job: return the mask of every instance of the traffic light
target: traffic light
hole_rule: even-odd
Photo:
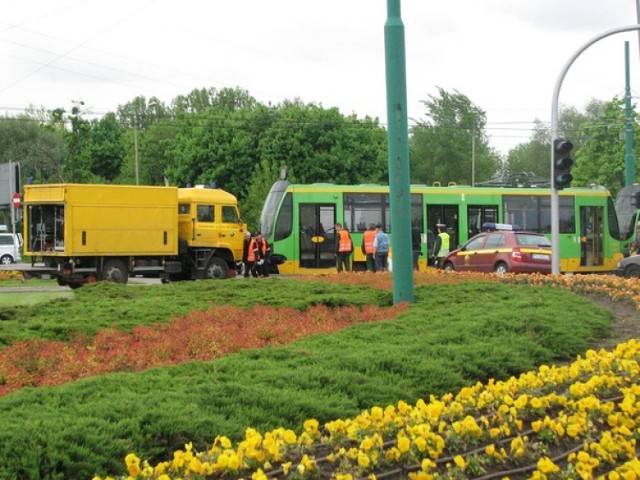
[[[571,169],[574,163],[570,155],[573,145],[570,141],[562,139],[554,139],[553,162],[553,186],[558,190],[570,187],[573,177],[571,173]]]
[[[636,208],[640,209],[640,191],[636,191],[632,196],[631,202],[632,206],[636,207]]]

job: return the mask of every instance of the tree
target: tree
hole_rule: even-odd
[[[175,98],[172,103],[173,110],[176,115],[188,113],[203,113],[209,111],[210,109],[225,110],[253,109],[257,105],[257,101],[245,90],[238,88],[224,88],[219,91],[213,87],[208,89],[202,88],[193,90],[186,96],[180,95]]]
[[[172,116],[170,111],[157,97],[151,97],[148,102],[144,96],[139,96],[124,105],[118,107],[117,112],[118,122],[123,126],[143,129],[153,124],[165,121]]]
[[[434,182],[440,182],[444,184],[451,182],[470,184],[472,177],[472,147],[475,143],[475,180],[489,179],[497,172],[500,165],[499,155],[489,145],[484,130],[486,123],[486,113],[471,102],[468,97],[456,91],[450,93],[439,87],[439,97],[430,95],[428,100],[422,102],[427,109],[428,120],[420,121],[411,129],[410,144],[411,178],[413,182],[430,184]]]
[[[289,167],[295,170],[301,183],[327,182],[347,184],[387,182],[386,131],[379,126],[377,121],[368,117],[362,120],[357,119],[355,115],[344,117],[337,108],[326,109],[314,104],[304,104],[297,100],[283,102],[273,112],[275,120],[260,142],[261,154],[272,161],[283,162]]]
[[[21,164],[21,171],[25,179],[31,177],[37,182],[59,182],[63,180],[62,173],[62,166],[65,155],[65,149],[63,137],[50,129],[44,128],[39,122],[28,115],[22,115],[16,118],[0,118],[0,163],[16,162]]]
[[[550,140],[550,128],[538,119],[534,119],[535,126],[530,140],[517,146],[508,153],[504,168],[504,175],[508,176],[523,172],[533,173],[537,177],[550,178],[551,147]],[[573,107],[565,107],[560,110],[558,121],[558,137],[567,138],[574,144],[574,151],[579,150],[586,141],[588,137],[582,127],[589,119],[594,120],[600,115],[603,103],[597,100],[593,100],[587,104],[584,114]]]
[[[124,129],[118,122],[114,113],[109,113],[100,119],[91,121],[88,125],[89,129],[84,141],[78,149],[77,156],[79,163],[86,166],[93,177],[93,181],[111,183],[119,174],[123,162],[124,152],[122,140]]]
[[[625,142],[620,139],[620,132],[624,131],[625,125],[625,117],[624,100],[616,97],[611,101],[603,104],[598,117],[590,120],[581,125],[580,133],[586,140],[581,148],[576,151],[575,158],[575,165],[573,169],[574,185],[579,186],[585,186],[593,183],[604,186],[610,190],[614,196],[625,184]],[[635,127],[635,141],[638,142],[638,129]],[[636,157],[636,170],[638,167],[638,162]]]
[[[509,152],[504,167],[503,176],[507,177],[513,175],[524,172],[531,173],[537,177],[550,178],[550,149],[549,130],[540,120],[536,119],[534,131],[529,142],[519,144]]]
[[[247,224],[249,231],[256,232],[260,223],[260,216],[266,198],[274,182],[279,178],[281,166],[266,159],[262,159],[258,165],[257,164],[251,177],[246,195],[240,203],[243,221]],[[291,177],[289,174],[289,179],[291,182]]]

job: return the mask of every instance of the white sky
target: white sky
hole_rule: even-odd
[[[13,116],[29,106],[70,109],[74,100],[83,100],[90,111],[101,115],[139,96],[157,97],[168,104],[176,96],[201,87],[241,87],[262,102],[297,98],[329,107],[338,107],[343,114],[378,117],[386,125],[384,26],[388,14],[385,0],[108,0],[0,0],[0,112]],[[529,139],[534,118],[549,123],[553,88],[563,67],[578,49],[604,31],[637,23],[636,1],[624,0],[400,0],[405,29],[408,109],[410,119],[423,119],[426,110],[421,102],[437,92],[437,87],[459,91],[487,113],[487,131],[492,145],[503,153]],[[560,103],[582,109],[592,99],[608,100],[625,94],[624,41],[630,41],[631,91],[634,98],[640,90],[638,75],[638,33],[632,32],[604,38],[581,55],[567,73],[560,95]]]

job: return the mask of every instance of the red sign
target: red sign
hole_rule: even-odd
[[[14,208],[20,208],[21,204],[21,198],[19,193],[14,193],[12,199],[12,203]]]

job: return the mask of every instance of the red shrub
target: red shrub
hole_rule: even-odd
[[[240,350],[275,345],[285,345],[304,337],[318,333],[332,333],[354,324],[377,321],[392,318],[405,309],[404,305],[388,308],[366,306],[361,309],[354,307],[329,308],[322,306],[309,307],[305,312],[284,308],[256,307],[246,310],[228,306],[215,307],[208,311],[195,311],[184,317],[178,317],[167,323],[135,327],[131,333],[115,330],[103,330],[92,339],[80,336],[69,342],[32,340],[16,343],[0,351],[0,397],[26,386],[58,385],[78,379],[110,372],[143,370],[151,367],[174,364],[192,360],[207,361]]]

